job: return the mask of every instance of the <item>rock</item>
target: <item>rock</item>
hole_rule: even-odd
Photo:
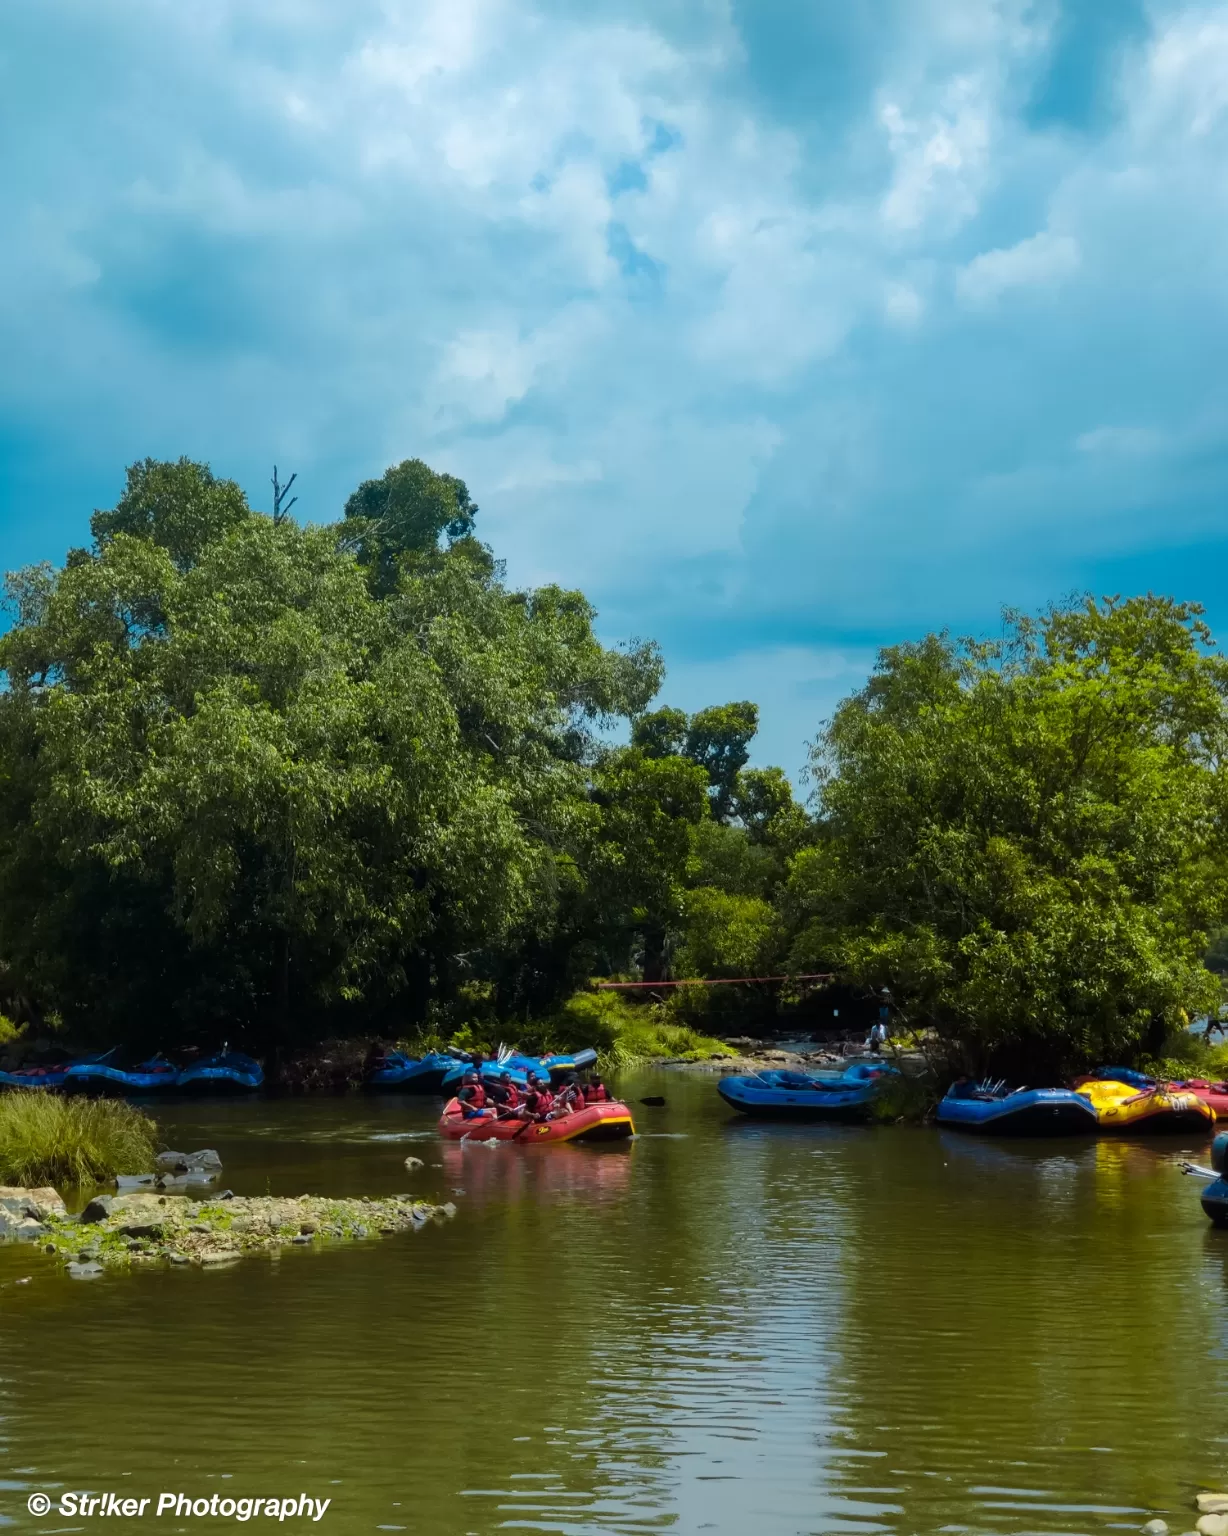
[[[296,1245],[310,1245],[313,1241],[312,1235],[300,1232],[291,1239],[291,1242]]]
[[[103,1221],[111,1214],[113,1203],[113,1197],[102,1195],[97,1195],[92,1198],[80,1213],[79,1222],[90,1224]]]
[[[55,1190],[49,1187],[27,1188],[16,1186],[0,1186],[0,1210],[18,1218],[29,1216],[41,1221],[53,1217],[65,1217],[66,1209],[63,1200]]]
[[[232,1191],[229,1189],[222,1191],[216,1196],[217,1200],[222,1201],[233,1200],[235,1197]]]
[[[26,1217],[17,1222],[13,1229],[12,1235],[19,1240],[26,1241],[36,1240],[46,1235],[47,1229],[43,1223],[30,1217]]]
[[[239,1260],[242,1256],[239,1250],[227,1249],[229,1250],[208,1250],[200,1254],[200,1263],[205,1266],[213,1267],[228,1264]]]
[[[1195,1524],[1195,1530],[1202,1536],[1228,1536],[1228,1514],[1220,1513],[1206,1513],[1199,1516]]]
[[[1156,1518],[1146,1522],[1141,1529],[1148,1536],[1168,1536],[1169,1527],[1163,1519]]]
[[[154,1161],[157,1172],[174,1174],[197,1173],[216,1173],[222,1170],[222,1162],[218,1153],[212,1149],[204,1149],[191,1153],[169,1151],[159,1154]]]
[[[166,1224],[164,1221],[152,1220],[127,1221],[119,1227],[118,1231],[127,1238],[156,1240],[163,1236]]]
[[[213,1173],[189,1173],[185,1174],[160,1174],[155,1178],[154,1187],[161,1191],[179,1193],[195,1190],[207,1190],[217,1175]]]
[[[70,1261],[66,1267],[67,1274],[74,1279],[91,1279],[101,1276],[103,1272],[102,1264],[92,1261],[82,1263]]]
[[[118,1190],[120,1194],[155,1188],[155,1174],[130,1176],[126,1175],[119,1175],[116,1181]]]
[[[186,1265],[191,1262],[189,1255],[175,1250],[168,1255],[169,1262],[174,1265]]]
[[[404,1161],[404,1165],[407,1170],[412,1171],[425,1167],[423,1160],[413,1156],[407,1156]]]
[[[455,1216],[457,1208],[453,1203],[448,1202],[439,1208],[444,1215],[450,1218]]]
[[[319,1223],[313,1218],[304,1219],[300,1224],[300,1235],[309,1235],[318,1232]]]
[[[1200,1513],[1209,1514],[1228,1513],[1228,1494],[1205,1492],[1197,1495],[1197,1506]]]

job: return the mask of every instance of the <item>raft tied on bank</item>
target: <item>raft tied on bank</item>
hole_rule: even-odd
[[[1116,1134],[1175,1134],[1208,1135],[1215,1126],[1216,1111],[1193,1093],[1150,1081],[1143,1087],[1113,1079],[1081,1080],[1077,1085],[1078,1094],[1089,1099],[1095,1109],[1099,1131]]]
[[[972,1082],[962,1078],[952,1085],[937,1107],[935,1118],[940,1125],[963,1130],[1005,1135],[1036,1136],[1060,1136],[1094,1133],[1098,1124],[1096,1110],[1088,1098],[1073,1090],[1057,1088],[1010,1088],[1002,1081]]]

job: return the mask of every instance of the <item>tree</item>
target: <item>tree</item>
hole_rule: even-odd
[[[981,644],[940,635],[884,650],[868,686],[840,705],[813,753],[821,835],[795,858],[788,897],[799,932],[794,963],[818,970],[832,964],[868,987],[888,985],[911,1017],[967,1051],[970,1062],[1038,1074],[1159,1048],[1166,1030],[1218,1000],[1219,983],[1201,964],[1208,930],[1222,922],[1228,900],[1224,837],[1228,672],[1196,607],[1150,597],[1051,609],[1038,620],[1007,614],[1002,641]]]
[[[420,459],[410,459],[390,468],[377,480],[364,481],[348,499],[344,510],[346,536],[363,566],[367,567],[374,589],[382,596],[394,589],[402,556],[435,550],[442,535],[454,540],[470,535],[478,511],[463,481],[449,474],[436,473]]]
[[[243,490],[232,480],[216,480],[208,466],[182,458],[174,462],[160,462],[148,458],[128,468],[126,490],[114,509],[96,511],[91,521],[91,530],[99,550],[119,534],[147,540],[166,550],[177,567],[185,571],[195,562],[203,550],[251,515]]]
[[[719,821],[725,821],[733,814],[738,776],[748,760],[750,742],[758,728],[758,707],[749,700],[701,710],[690,718],[684,749],[685,755],[706,769],[711,787],[712,815]]]
[[[689,723],[685,711],[670,707],[664,707],[650,713],[644,714],[634,721],[632,731],[632,745],[640,749],[647,758],[658,758],[683,755]]]
[[[493,974],[521,947],[548,944],[584,891],[577,855],[593,846],[590,772],[603,753],[594,726],[642,712],[661,680],[654,646],[607,650],[592,635],[593,610],[577,592],[508,592],[493,557],[471,537],[399,554],[392,588],[373,591],[342,527],[309,529],[256,514],[214,519],[217,483],[201,465],[136,466],[129,485],[175,484],[184,494],[175,516],[196,542],[167,542],[157,516],[106,526],[92,555],[84,552],[59,571],[34,567],[9,582],[16,623],[0,641],[7,686],[0,698],[0,947],[31,990],[104,1038],[163,1037],[170,1018],[182,1034],[278,1043],[318,1027],[394,1012],[417,1019],[479,967]]]

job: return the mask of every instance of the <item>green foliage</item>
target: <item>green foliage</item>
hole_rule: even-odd
[[[664,707],[650,713],[642,715],[634,722],[632,732],[632,745],[640,749],[647,758],[658,758],[682,755],[685,747],[688,727],[688,719],[684,711],[670,707]]]
[[[792,954],[801,968],[837,967],[868,986],[890,985],[907,1018],[962,1046],[979,1061],[1046,1063],[1055,1070],[1095,1060],[1120,1060],[1163,1039],[1181,1018],[1218,1005],[1220,983],[1201,965],[1207,934],[1228,906],[1224,849],[1224,761],[1228,664],[1214,655],[1197,609],[1150,597],[1051,610],[1039,622],[1008,614],[1002,641],[983,645],[940,636],[884,650],[868,687],[839,706],[813,757],[823,835],[793,861],[789,910],[800,931]]]
[[[250,514],[244,493],[233,480],[216,480],[208,467],[183,458],[171,464],[147,459],[128,468],[126,490],[114,509],[94,513],[90,528],[100,549],[119,534],[146,540],[166,550],[176,567],[187,570],[207,547],[244,521]]]
[[[598,1050],[601,1070],[627,1069],[652,1060],[704,1060],[723,1051],[720,1042],[676,1021],[667,1005],[630,1003],[616,991],[585,990],[572,995],[551,1020],[551,1037],[556,1049],[565,1051],[593,1044]]]
[[[921,1123],[933,1115],[943,1090],[933,1074],[927,1072],[919,1075],[893,1075],[879,1079],[878,1090],[870,1106],[871,1119],[877,1124],[892,1124],[900,1122]]]
[[[21,1186],[76,1185],[107,1181],[120,1174],[139,1174],[152,1170],[158,1129],[151,1119],[124,1101],[64,1097],[36,1090],[9,1091],[0,1098],[0,1182]]]
[[[350,497],[345,506],[345,537],[369,572],[374,589],[383,596],[395,589],[403,556],[435,550],[442,534],[454,540],[471,534],[478,508],[472,501],[464,482],[451,475],[434,472],[421,460],[413,458],[388,469],[380,479],[364,481]]]
[[[661,763],[651,772],[663,801],[654,820],[626,765],[610,765],[604,812],[590,795],[599,721],[640,713],[661,679],[654,646],[608,651],[592,635],[593,611],[581,595],[554,588],[509,593],[490,554],[466,537],[444,550],[400,551],[395,592],[373,591],[341,533],[248,514],[190,553],[109,524],[95,555],[17,575],[9,585],[17,622],[0,642],[9,687],[0,697],[0,943],[22,985],[96,1035],[159,1036],[172,1015],[182,1037],[283,1040],[347,1011],[355,1021],[393,1009],[422,1024],[433,1005],[450,1007],[464,981],[508,978],[513,995],[525,968],[516,957],[562,942],[543,983],[557,992],[580,936],[559,922],[577,906],[600,928],[600,902],[586,884],[620,864],[622,897],[641,903],[675,876],[625,867],[640,854],[686,863],[686,833],[672,828],[679,768]],[[203,468],[139,465],[133,484],[195,483],[207,504],[192,528],[209,528],[215,482]]]
[[[783,937],[777,912],[770,902],[753,895],[734,894],[708,886],[693,889],[685,895],[684,937],[676,955],[676,971],[682,977],[752,977],[771,973],[779,961]]]
[[[726,821],[734,813],[739,774],[749,758],[749,744],[758,728],[758,706],[748,701],[703,709],[690,718],[684,750],[685,755],[706,771],[711,789],[712,816],[719,821]]]

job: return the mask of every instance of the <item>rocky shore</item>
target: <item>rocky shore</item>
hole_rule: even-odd
[[[387,1198],[241,1197],[226,1191],[205,1197],[148,1191],[95,1196],[77,1216],[70,1215],[56,1190],[0,1187],[0,1236],[36,1243],[45,1253],[60,1258],[73,1278],[90,1278],[106,1269],[159,1264],[221,1266],[251,1254],[275,1252],[288,1245],[320,1245],[333,1241],[361,1240],[420,1227],[456,1214],[452,1204],[437,1206],[405,1194]]]

